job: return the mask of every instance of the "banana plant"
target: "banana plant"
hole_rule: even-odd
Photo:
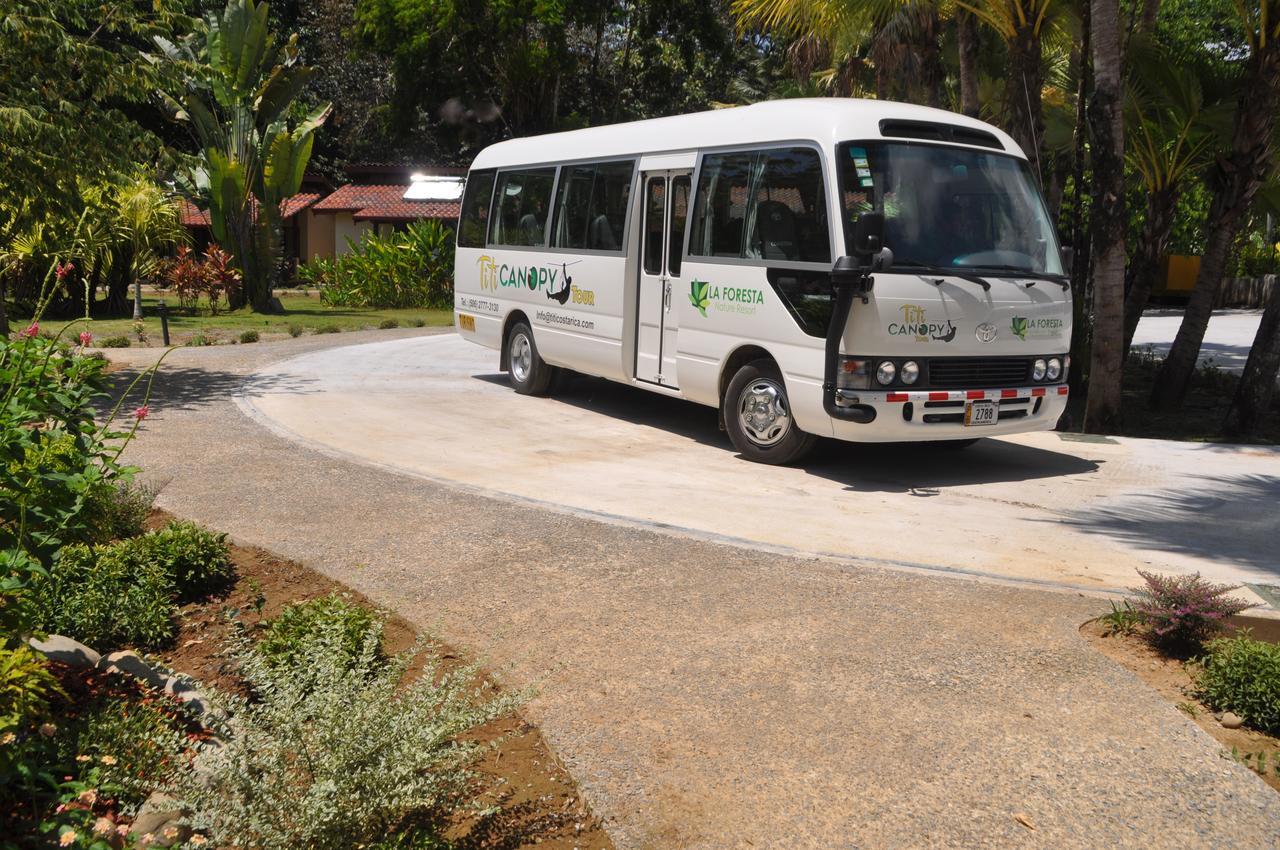
[[[321,105],[299,121],[292,117],[293,105],[314,72],[301,63],[295,33],[279,48],[268,26],[268,2],[229,0],[221,15],[208,14],[196,31],[178,43],[156,38],[163,59],[181,68],[181,89],[162,94],[174,119],[188,124],[201,149],[197,166],[180,185],[198,205],[209,210],[213,236],[232,252],[244,279],[243,295],[256,311],[270,311],[282,246],[281,202],[299,191],[317,131],[328,117],[330,105]]]

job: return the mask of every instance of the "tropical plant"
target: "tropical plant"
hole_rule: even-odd
[[[142,302],[141,289],[143,281],[156,275],[159,270],[162,254],[173,246],[185,243],[189,235],[181,223],[178,206],[174,198],[150,180],[140,179],[124,187],[118,198],[118,226],[127,258],[125,265],[128,280],[133,282],[134,294],[133,316],[136,321],[142,319]]]
[[[269,27],[267,1],[229,0],[221,15],[208,14],[192,35],[174,43],[158,36],[155,42],[182,78],[181,86],[170,89],[165,98],[175,119],[186,122],[200,146],[200,167],[187,177],[186,192],[209,212],[212,232],[220,243],[228,245],[243,276],[244,292],[254,310],[268,312],[279,271],[282,240],[281,203],[299,190],[317,132],[331,109],[326,103],[298,121],[289,114],[298,94],[314,72],[301,63],[295,34],[279,47]]]
[[[1194,288],[1176,336],[1152,392],[1150,403],[1154,409],[1168,411],[1181,407],[1198,362],[1201,346],[1219,291],[1227,259],[1243,219],[1272,169],[1276,115],[1280,108],[1280,0],[1240,0],[1234,4],[1237,25],[1242,28],[1245,38],[1242,81],[1235,111],[1230,148],[1216,158],[1207,179],[1214,195],[1208,213],[1206,246]]]
[[[50,698],[62,691],[43,657],[29,646],[20,644],[12,647],[0,647],[0,738],[27,726],[47,712]],[[0,754],[0,769],[4,766],[5,758]]]
[[[367,307],[378,308],[445,307],[452,304],[452,282],[454,243],[452,231],[440,221],[429,219],[412,223],[402,232],[384,236],[371,236],[358,243],[350,242],[348,252],[332,260],[314,260],[300,268],[299,275],[310,286],[319,287],[323,303],[333,306]]]
[[[277,617],[270,621],[256,647],[256,652],[270,664],[287,666],[301,663],[305,652],[324,631],[333,629],[340,639],[342,655],[353,659],[359,656],[366,636],[382,619],[368,608],[351,602],[344,596],[332,594],[326,597],[287,605]]]

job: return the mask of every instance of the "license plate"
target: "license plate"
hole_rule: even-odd
[[[463,314],[458,314],[458,325],[460,329],[472,332],[475,332],[475,320],[474,316]]]
[[[993,425],[998,422],[998,405],[993,402],[971,402],[966,405],[965,416],[965,426],[978,426]]]

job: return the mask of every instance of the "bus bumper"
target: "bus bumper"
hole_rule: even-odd
[[[859,442],[919,441],[968,439],[1051,429],[1055,427],[1067,405],[1069,391],[1066,384],[1030,387],[974,390],[864,391],[842,391],[839,405],[864,412],[860,418],[867,421],[853,421],[831,417],[832,437]],[[997,419],[989,425],[966,424],[970,405],[989,405],[996,407]]]

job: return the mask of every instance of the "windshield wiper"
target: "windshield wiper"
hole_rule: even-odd
[[[976,268],[985,273],[990,272],[990,276],[1003,278],[1010,277],[1022,277],[1037,281],[1045,281],[1057,284],[1065,291],[1069,289],[1070,285],[1065,275],[1058,275],[1034,271],[1026,268],[1009,265],[984,265]]]
[[[989,291],[991,287],[990,283],[977,275],[949,268],[935,266],[910,260],[895,260],[893,265],[887,270],[891,272],[899,268],[908,269],[924,278],[935,277],[939,278],[935,285],[940,284],[943,277],[953,277],[980,285],[985,291]]]

